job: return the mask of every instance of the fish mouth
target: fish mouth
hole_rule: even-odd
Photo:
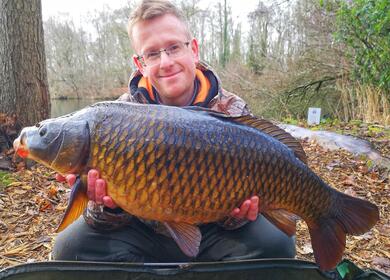
[[[13,145],[13,147],[15,151],[19,156],[23,158],[27,158],[29,154],[29,151],[26,145],[25,146],[26,141],[26,137],[25,133],[22,133],[18,138],[14,140]]]

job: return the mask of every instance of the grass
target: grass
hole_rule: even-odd
[[[9,186],[10,184],[14,182],[14,181],[10,173],[3,171],[0,170],[0,191],[1,191],[5,188]]]

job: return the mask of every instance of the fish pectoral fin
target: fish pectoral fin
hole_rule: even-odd
[[[83,212],[87,206],[88,198],[86,193],[84,184],[78,176],[75,183],[72,187],[72,189],[68,205],[64,215],[61,222],[56,231],[56,232],[60,232],[76,220]]]
[[[278,209],[274,210],[268,210],[261,214],[264,216],[273,224],[289,236],[291,236],[295,235],[296,231],[296,222],[299,218],[299,217],[285,210],[281,209]]]
[[[164,222],[164,224],[174,240],[182,251],[186,255],[190,257],[196,257],[199,252],[199,248],[202,236],[200,230],[197,226],[184,223]]]

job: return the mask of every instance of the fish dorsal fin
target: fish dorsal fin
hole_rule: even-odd
[[[296,231],[296,222],[299,218],[299,217],[285,210],[281,209],[278,209],[274,210],[266,210],[268,211],[262,213],[263,216],[267,218],[270,222],[276,226],[285,233],[289,236],[291,236],[295,235]]]
[[[56,231],[56,232],[60,232],[75,221],[83,212],[87,206],[88,198],[86,192],[85,185],[79,177],[76,180],[76,181],[72,187],[72,189],[68,205],[64,215],[61,222]]]
[[[171,235],[184,254],[190,257],[196,257],[199,252],[199,248],[202,236],[200,231],[197,226],[184,223],[164,222],[164,224]]]
[[[294,153],[296,157],[306,164],[307,162],[307,158],[306,154],[301,145],[299,141],[290,134],[276,125],[271,122],[267,120],[255,117],[251,115],[244,115],[246,116],[234,117],[232,119],[233,121],[242,124],[244,124],[257,129],[271,136],[284,144],[291,149]]]
[[[306,154],[301,145],[299,141],[290,134],[276,125],[269,121],[261,118],[256,117],[252,115],[236,116],[227,115],[207,108],[192,106],[183,107],[183,108],[195,111],[204,112],[219,118],[223,118],[241,124],[246,125],[259,130],[271,136],[287,146],[293,151],[296,157],[306,164],[307,162],[307,158]]]

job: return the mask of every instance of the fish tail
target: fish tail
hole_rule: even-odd
[[[88,200],[87,193],[86,195],[85,185],[78,176],[75,183],[72,187],[72,189],[68,205],[64,215],[61,222],[56,231],[57,233],[63,230],[77,219],[83,212],[87,206]]]
[[[346,242],[346,234],[357,235],[362,234],[370,230],[379,219],[379,211],[376,205],[364,200],[346,195],[339,192],[335,192],[334,207],[332,207],[328,214],[309,224],[309,230],[315,258],[317,262],[322,270],[328,270],[332,269],[341,261]]]

